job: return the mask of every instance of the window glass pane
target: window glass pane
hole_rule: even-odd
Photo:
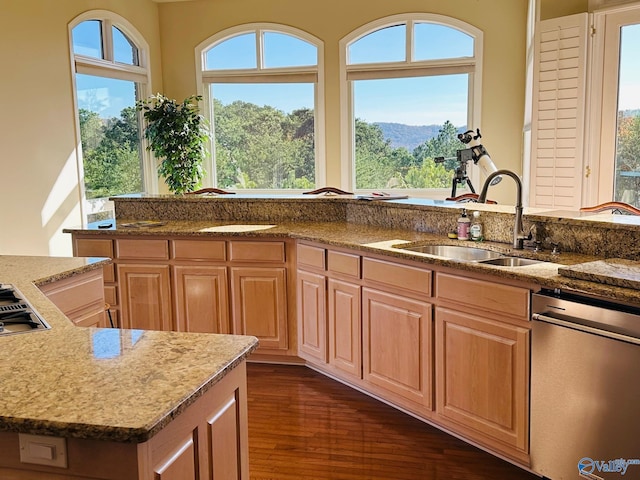
[[[308,66],[317,64],[317,50],[315,46],[305,41],[299,39],[290,35],[273,32],[264,32],[264,67],[269,68],[299,66]]]
[[[104,58],[102,47],[101,22],[98,20],[89,20],[81,23],[74,27],[72,31],[73,52],[76,54],[97,58]]]
[[[466,129],[468,102],[468,74],[376,80],[353,81],[354,100],[356,168],[356,189],[421,188],[450,188],[457,161],[449,160],[444,163],[435,163],[434,158],[441,156],[447,158],[456,157],[456,151],[465,147],[457,138],[457,134]]]
[[[250,33],[238,35],[222,42],[208,50],[205,55],[205,69],[209,70],[220,69],[234,69],[257,68],[256,57],[256,37],[254,32]]]
[[[348,48],[348,64],[391,62],[405,61],[406,57],[406,24],[383,28],[373,32],[363,37],[351,44]]]
[[[211,84],[211,95],[214,99],[215,145],[215,158],[218,188],[230,189],[307,189],[315,187],[314,112],[314,84],[299,83],[271,84]]]
[[[138,193],[143,191],[138,119],[135,108],[136,86],[134,82],[77,74],[76,79],[82,147],[86,196],[92,207],[99,211],[104,203],[104,198],[114,195],[130,193]]]
[[[473,47],[474,47],[473,37],[450,27],[431,23],[418,23],[414,25],[414,60],[430,60],[447,58],[470,57],[474,55]]]
[[[621,33],[618,102],[618,117],[616,151],[614,200],[640,206],[640,80],[640,70],[637,58],[637,52],[640,45],[640,25],[630,25],[622,27]]]
[[[114,48],[114,61],[131,65],[139,65],[138,52],[137,47],[116,27],[112,27],[113,42]]]

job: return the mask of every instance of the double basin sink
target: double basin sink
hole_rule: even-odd
[[[506,256],[498,252],[473,247],[450,245],[394,245],[393,248],[412,252],[428,254],[453,260],[478,263],[489,265],[515,267],[543,263],[543,261],[524,258],[520,257]]]

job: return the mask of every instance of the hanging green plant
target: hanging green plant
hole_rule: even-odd
[[[145,137],[148,141],[148,147],[160,161],[158,172],[163,177],[170,191],[177,194],[187,193],[198,188],[204,174],[203,161],[207,153],[207,146],[210,135],[206,119],[199,113],[198,103],[203,97],[194,95],[186,98],[181,104],[160,94],[156,94],[150,98],[136,102],[136,108],[142,112],[147,123],[144,132]]]

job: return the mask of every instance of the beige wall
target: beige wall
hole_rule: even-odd
[[[149,43],[153,53],[152,62],[154,89],[161,88],[160,47],[157,4],[149,0],[0,0],[0,60],[2,64],[0,118],[0,201],[0,254],[71,255],[71,244],[69,236],[61,232],[62,228],[81,224],[77,166],[75,154],[75,123],[68,37],[68,23],[82,12],[93,9],[110,10],[124,17],[139,30]]]
[[[540,16],[542,20],[547,19],[560,17],[588,11],[588,0],[540,0]]]
[[[163,44],[162,54],[165,94],[182,99],[196,91],[194,48],[210,36],[226,28],[244,23],[259,22],[281,23],[301,29],[325,41],[325,67],[327,154],[327,184],[340,185],[339,51],[338,46],[340,39],[363,24],[385,16],[406,12],[425,12],[443,14],[461,19],[483,30],[485,35],[482,120],[483,140],[493,159],[502,168],[508,168],[521,172],[521,153],[524,100],[525,34],[527,0],[392,0],[326,0],[315,2],[292,0],[267,1],[263,0],[199,0],[190,2],[160,4],[160,27]],[[508,182],[495,188],[513,189]],[[492,192],[492,197],[500,196],[499,192]]]

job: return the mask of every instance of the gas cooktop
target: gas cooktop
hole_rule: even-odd
[[[27,301],[19,290],[11,284],[0,284],[0,336],[14,334],[25,333],[49,329],[50,327]]]

